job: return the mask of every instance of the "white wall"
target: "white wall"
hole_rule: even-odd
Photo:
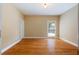
[[[24,34],[23,29],[22,27],[24,26],[24,24],[23,16],[19,11],[19,10],[15,8],[12,4],[2,4],[2,50],[12,44],[18,40],[21,40],[23,36],[23,32]]]
[[[60,21],[60,38],[64,40],[68,41],[74,44],[74,45],[78,45],[78,5],[76,5],[76,6],[66,12],[62,15],[61,14]]]

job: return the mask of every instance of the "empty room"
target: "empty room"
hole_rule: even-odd
[[[3,55],[78,55],[78,47],[79,49],[78,44],[78,3],[0,3],[0,54]]]

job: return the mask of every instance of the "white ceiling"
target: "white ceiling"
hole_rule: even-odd
[[[72,3],[52,3],[48,4],[47,8],[44,8],[42,5],[42,3],[15,3],[14,6],[18,8],[24,15],[60,15],[65,12],[67,11],[76,5],[78,4]]]

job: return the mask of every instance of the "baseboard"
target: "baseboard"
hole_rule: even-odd
[[[49,38],[47,37],[23,37],[26,38]]]
[[[56,38],[54,37],[23,37],[26,38],[44,38],[42,39],[51,38]]]
[[[20,42],[21,40],[22,39],[18,40],[12,44],[1,50],[1,55],[3,53],[12,47],[16,44]]]
[[[60,39],[70,44],[76,46],[74,47],[78,47],[78,45],[68,40],[62,39]]]

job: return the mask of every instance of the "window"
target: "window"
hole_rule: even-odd
[[[54,37],[56,32],[56,27],[55,22],[51,21],[49,22],[48,23],[48,37]]]

